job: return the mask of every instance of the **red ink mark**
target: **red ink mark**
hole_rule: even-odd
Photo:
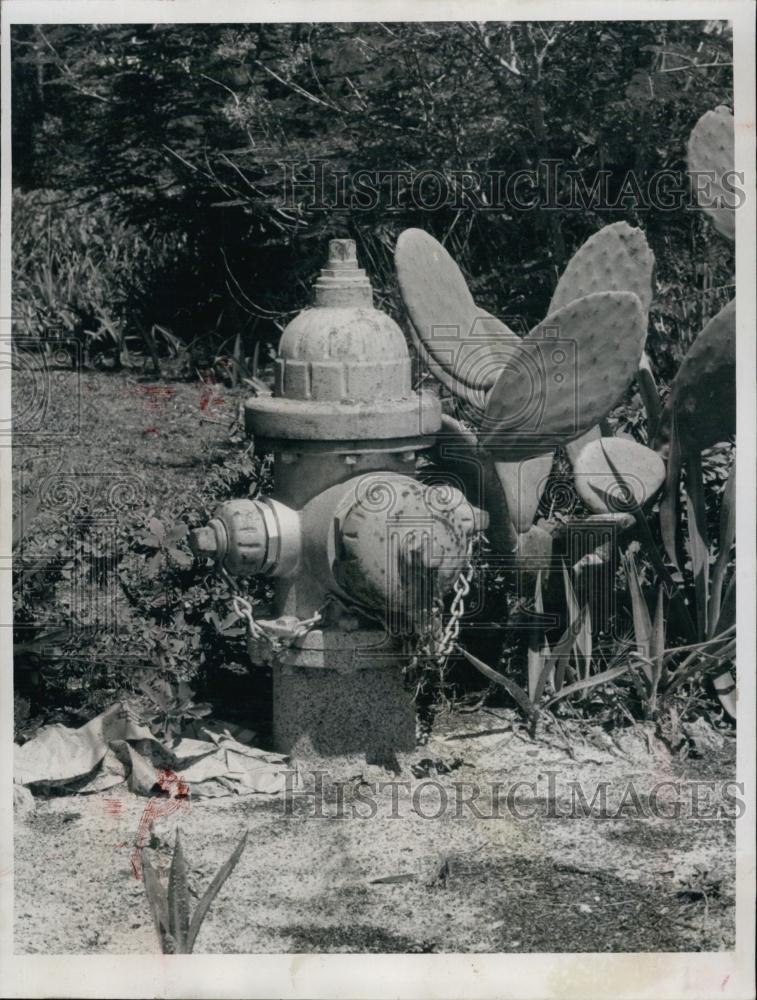
[[[147,411],[154,412],[158,411],[166,404],[170,402],[175,394],[175,389],[169,386],[147,385],[138,385],[135,390],[136,394],[143,398],[144,407]]]
[[[105,799],[107,813],[112,816],[117,816],[122,812],[123,806],[122,800],[117,798]]]
[[[730,974],[727,974],[721,984],[721,992],[723,992],[730,978]]]
[[[150,829],[156,819],[166,816],[180,809],[189,809],[189,786],[170,769],[158,769],[156,783],[162,793],[149,799],[141,817],[130,862],[134,877],[139,880],[142,874],[141,868],[140,851],[147,843]]]
[[[216,394],[216,388],[215,379],[211,376],[204,385],[201,392],[199,403],[199,407],[202,413],[217,406],[221,406],[225,404],[225,399],[221,396]]]
[[[144,429],[143,434],[145,435],[158,433],[158,428],[154,425]]]

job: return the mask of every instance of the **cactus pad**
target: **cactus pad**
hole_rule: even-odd
[[[610,437],[590,441],[576,458],[573,465],[577,492],[588,508],[597,513],[616,513],[628,512],[636,506],[642,506],[656,495],[664,482],[666,473],[665,464],[655,451],[635,441],[624,438]],[[623,480],[623,484],[633,495],[625,495],[615,471]]]
[[[736,417],[736,311],[734,299],[706,324],[689,349],[674,380],[671,390],[670,404],[675,407],[678,432],[682,442],[686,445],[692,444],[702,449],[724,440],[735,433]]]
[[[395,252],[395,261],[401,294],[419,342],[419,348],[433,373],[456,394],[475,404],[479,401],[476,391],[492,385],[502,367],[510,361],[514,348],[519,347],[519,337],[504,324],[476,305],[460,269],[445,248],[428,233],[417,229],[407,229],[399,236]]]
[[[567,458],[573,466],[578,456],[586,445],[591,441],[597,440],[602,436],[599,426],[595,425],[578,438],[568,443],[564,446]]]
[[[732,115],[728,108],[721,106],[713,111],[708,111],[699,119],[690,136],[688,147],[688,166],[701,210],[709,217],[716,230],[732,243],[735,239],[735,225],[734,194],[725,186],[734,179],[728,176],[734,169],[734,123]]]
[[[518,533],[521,534],[528,531],[532,525],[543,492],[553,464],[555,453],[551,452],[522,461],[504,462],[494,462],[494,468],[505,496],[511,519]]]
[[[640,300],[631,292],[599,292],[579,299],[550,315],[521,341],[521,353],[503,369],[488,394],[479,440],[497,460],[508,461],[534,457],[559,444],[565,444],[583,434],[607,414],[629,385],[637,369],[644,342],[646,323]]]
[[[645,313],[649,310],[653,292],[652,284],[654,265],[654,257],[641,230],[630,226],[624,221],[603,227],[589,238],[572,257],[560,279],[553,295],[549,309],[549,314],[586,295],[603,291],[628,291],[637,295]]]
[[[486,509],[489,516],[488,538],[493,550],[499,554],[509,553],[516,547],[517,535],[511,520],[506,499],[491,458],[478,447],[476,434],[454,418],[444,415],[442,419],[442,428],[437,438],[432,452],[435,464],[447,474],[455,485],[464,492],[467,500],[475,507]]]
[[[553,563],[553,533],[554,525],[542,519],[538,524],[531,525],[528,530],[518,536],[517,547],[512,557],[513,567],[521,573],[535,576],[538,572],[549,573]]]

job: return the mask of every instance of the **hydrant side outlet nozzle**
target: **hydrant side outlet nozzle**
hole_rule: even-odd
[[[269,497],[261,500],[233,500],[221,504],[207,527],[191,530],[189,537],[190,548],[197,556],[209,558],[232,575],[245,577],[262,574],[281,576],[296,572],[299,564],[301,544],[299,518],[296,512]]]

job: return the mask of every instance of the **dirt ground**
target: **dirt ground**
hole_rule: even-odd
[[[151,853],[155,865],[167,872],[176,824],[181,827],[192,890],[200,895],[246,828],[250,835],[243,857],[213,905],[196,944],[196,953],[327,952],[630,952],[730,950],[734,945],[734,822],[711,817],[723,802],[719,782],[733,767],[731,740],[719,759],[675,761],[655,738],[638,727],[611,740],[598,731],[574,747],[575,759],[550,740],[531,741],[509,711],[487,710],[442,718],[428,744],[403,761],[397,776],[369,767],[358,768],[337,786],[327,784],[323,799],[294,794],[199,801],[155,824]],[[15,824],[15,951],[29,953],[154,953],[158,946],[142,884],[133,874],[130,862],[138,824],[148,800],[117,792],[47,799]],[[608,783],[605,816],[587,816],[571,808],[571,782],[579,781],[589,804],[600,781]],[[671,816],[675,798],[682,814],[678,819],[650,816],[650,792],[662,782],[674,782],[659,798],[659,812]],[[477,784],[479,817],[457,801],[470,799]],[[691,788],[699,787],[699,819],[691,815]],[[303,789],[313,791],[312,778],[306,774]]]
[[[195,950],[199,953],[322,952],[492,952],[695,951],[733,948],[734,823],[726,818],[706,818],[734,770],[735,739],[725,737],[721,750],[699,759],[675,757],[643,727],[606,733],[582,724],[566,742],[546,735],[532,741],[513,711],[487,708],[437,719],[429,743],[402,761],[399,775],[357,764],[328,789],[320,816],[312,795],[201,799],[155,825],[151,842],[154,865],[167,870],[175,825],[181,825],[193,889],[200,895],[246,828],[250,833],[247,849],[204,922]],[[60,371],[43,386],[33,373],[20,373],[14,384],[15,431],[14,466],[17,511],[52,474],[97,475],[106,483],[135,473],[146,489],[122,515],[141,523],[153,515],[171,523],[190,509],[200,509],[215,489],[213,477],[228,445],[228,428],[243,393],[195,383],[171,383],[166,391],[132,375],[74,374]],[[159,950],[142,884],[130,866],[138,825],[149,800],[117,790],[102,794],[37,798],[35,809],[15,818],[15,951],[25,953],[145,953]],[[571,781],[579,782],[589,803],[599,782],[608,782],[605,816],[571,815]],[[44,549],[46,536],[65,527],[67,512],[43,503],[29,544]],[[119,596],[123,640],[136,649],[139,621],[131,607]],[[669,782],[658,811],[669,816],[678,797],[680,817],[654,816],[649,796],[661,782]],[[693,781],[700,786],[699,818],[691,818]],[[477,814],[464,802],[478,789]],[[48,402],[38,423],[39,398]]]

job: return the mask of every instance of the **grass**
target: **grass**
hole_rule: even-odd
[[[192,527],[205,521],[216,504],[228,495],[242,495],[256,483],[258,465],[245,438],[236,432],[237,411],[246,391],[210,384],[143,380],[130,375],[40,369],[41,358],[32,358],[13,378],[14,399],[46,400],[45,430],[36,432],[35,414],[26,411],[28,433],[17,423],[13,453],[14,517],[23,519],[23,536],[17,551],[15,586],[16,641],[28,643],[55,624],[64,631],[64,639],[47,645],[41,656],[32,651],[16,658],[17,728],[23,732],[45,721],[83,722],[127,690],[138,690],[142,670],[169,680],[193,680],[203,669],[204,637],[213,626],[204,617],[215,612],[221,620],[229,615],[225,591],[213,574],[192,570],[181,531],[174,546],[151,549],[144,540],[154,519],[169,527]],[[232,635],[222,641],[224,660],[244,672],[244,642]]]

